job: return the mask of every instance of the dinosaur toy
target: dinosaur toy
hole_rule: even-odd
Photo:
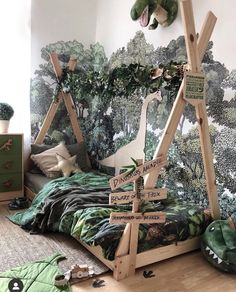
[[[152,24],[149,25],[149,29],[153,30],[156,29],[159,23],[163,26],[165,27],[170,25],[175,19],[177,15],[178,9],[178,4],[177,0],[136,0],[136,1],[132,7],[130,13],[133,20],[139,20],[142,27],[147,27],[151,19],[152,14],[153,15],[153,19]]]
[[[207,228],[204,233],[202,237],[201,244],[201,249],[203,254],[207,260],[209,262],[215,267],[220,270],[226,272],[232,273],[236,273],[236,232],[231,218],[231,221],[223,220],[217,220],[212,222]]]

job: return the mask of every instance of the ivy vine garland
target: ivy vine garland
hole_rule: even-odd
[[[53,96],[53,100],[58,103],[58,96],[60,89],[65,93],[71,93],[72,97],[74,92],[80,92],[80,97],[84,94],[89,93],[95,96],[105,97],[109,99],[115,96],[124,96],[128,97],[135,93],[138,90],[145,90],[149,92],[154,92],[160,89],[162,85],[169,86],[179,86],[183,78],[183,74],[186,67],[184,63],[171,62],[167,64],[160,64],[156,69],[152,66],[143,66],[139,64],[135,64],[123,65],[108,72],[104,71],[97,72],[96,70],[85,72],[79,69],[72,71],[67,67],[62,68],[62,77],[58,80]]]

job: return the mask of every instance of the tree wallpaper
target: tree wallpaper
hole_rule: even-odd
[[[139,128],[139,122],[142,105],[147,95],[160,89],[163,101],[155,101],[148,107],[145,148],[146,160],[151,160],[175,99],[182,77],[181,70],[173,69],[186,63],[186,54],[184,37],[180,36],[165,47],[154,48],[153,44],[148,44],[143,33],[139,30],[132,39],[123,47],[114,52],[108,60],[102,45],[98,43],[94,44],[87,48],[77,41],[59,42],[48,45],[41,50],[42,61],[35,73],[31,83],[31,114],[32,142],[38,132],[52,100],[56,98],[58,87],[48,53],[54,51],[58,54],[62,67],[65,68],[71,54],[77,58],[77,64],[74,74],[65,71],[67,78],[63,84],[63,90],[70,92],[76,105],[79,120],[81,124],[87,147],[92,163],[96,167],[96,161],[109,156],[122,146],[135,139]],[[206,96],[207,108],[210,124],[211,139],[213,147],[222,217],[236,216],[236,195],[236,109],[236,70],[229,72],[225,65],[214,59],[212,52],[213,42],[209,42],[202,66],[207,80]],[[205,206],[207,202],[204,173],[194,107],[187,105],[168,155],[169,163],[157,184],[164,184],[181,198]],[[69,144],[75,141],[63,102],[44,141],[48,144],[57,143],[62,140]],[[163,74],[155,79],[153,73],[157,67],[171,74],[171,79]],[[230,97],[225,98],[225,91],[232,91]]]

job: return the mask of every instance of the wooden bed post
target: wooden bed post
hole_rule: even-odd
[[[216,16],[211,12],[208,13],[199,37],[198,40],[196,35],[192,5],[191,0],[181,0],[180,3],[181,11],[185,33],[185,39],[190,70],[189,74],[200,73],[201,69],[200,65],[216,22]],[[217,193],[216,182],[210,139],[208,122],[207,117],[205,100],[192,100],[188,99],[186,100],[195,106],[198,123],[203,160],[208,194],[212,217],[216,219],[220,218],[220,213]],[[173,139],[186,104],[184,97],[185,90],[184,85],[187,76],[185,76],[178,93],[168,120],[159,143],[155,152],[154,158],[160,155],[167,155],[171,143]],[[158,170],[147,175],[145,182],[145,188],[149,188],[154,187],[159,174]]]
[[[65,104],[71,123],[73,131],[77,141],[77,143],[83,142],[84,141],[83,136],[77,116],[77,115],[74,103],[70,93],[65,93],[62,89],[58,91],[57,101],[52,101],[51,105],[45,118],[42,126],[36,138],[34,143],[37,144],[42,144],[46,134],[54,118],[59,106],[61,101],[63,100]],[[59,61],[58,56],[55,52],[51,52],[53,53],[50,53],[50,57],[54,70],[57,80],[59,82],[62,76],[62,69]],[[76,66],[77,60],[72,57],[70,57],[70,59],[68,63],[68,67],[70,71],[74,71]],[[90,166],[90,162],[88,156],[87,155],[87,162]]]
[[[112,212],[110,215],[110,223],[115,224],[126,223],[126,226],[115,255],[113,276],[116,280],[120,280],[134,274],[137,265],[136,261],[137,257],[138,244],[139,226],[140,223],[164,223],[166,219],[165,212],[149,212],[141,213],[140,206],[141,199],[150,201],[166,199],[167,197],[167,188],[153,189],[143,189],[143,176],[157,168],[161,168],[166,164],[166,160],[160,157],[155,160],[147,162],[143,164],[143,160],[136,160],[137,164],[136,168],[131,172],[126,172],[111,179],[110,182],[111,189],[114,190],[121,186],[130,182],[134,182],[133,191],[117,193],[110,193],[110,204],[117,204],[132,203],[132,212],[126,213]]]

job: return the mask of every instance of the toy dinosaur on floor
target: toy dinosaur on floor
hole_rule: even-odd
[[[201,248],[203,254],[207,260],[209,262],[215,267],[220,270],[225,272],[236,273],[236,231],[232,219],[228,220],[217,220],[211,223],[207,228],[202,237],[201,244]]]
[[[149,24],[152,15],[154,16],[152,24],[149,25],[149,29],[156,29],[159,23],[163,26],[169,26],[175,19],[177,15],[178,9],[178,4],[177,0],[136,0],[136,1],[132,8],[131,9],[131,17],[134,21],[139,19],[141,26],[145,27]]]

